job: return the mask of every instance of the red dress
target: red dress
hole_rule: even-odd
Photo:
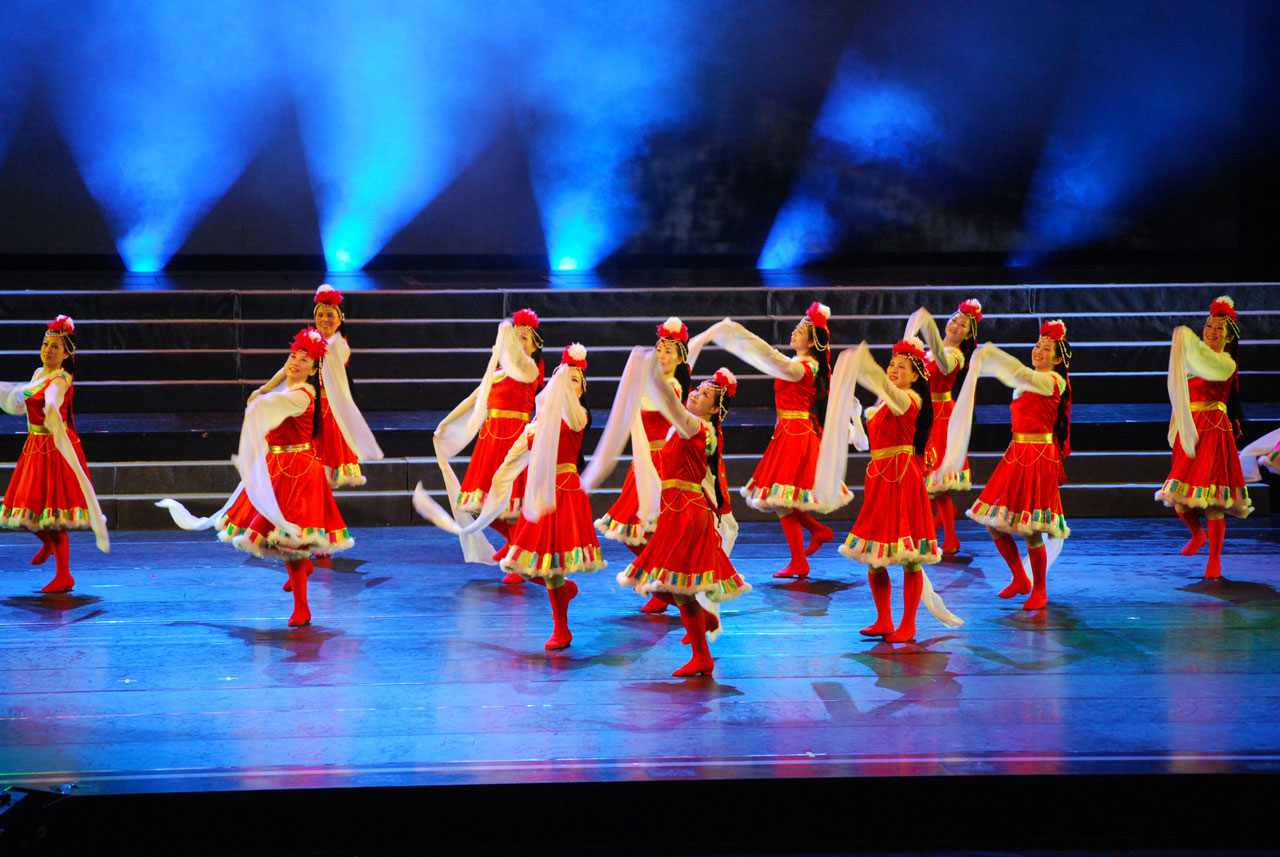
[[[821,439],[809,412],[816,397],[815,381],[817,370],[816,362],[805,360],[807,370],[799,381],[776,379],[774,385],[777,420],[775,430],[756,470],[740,492],[751,507],[763,512],[775,511],[784,515],[792,510],[828,512],[815,501],[813,489]],[[852,495],[842,484],[841,500],[836,507],[844,505],[852,499]]]
[[[703,430],[688,440],[673,432],[657,455],[657,469],[663,480],[660,511],[655,529],[644,549],[617,577],[619,584],[632,587],[645,594],[657,591],[687,594],[702,592],[713,602],[730,601],[751,589],[724,553],[713,510],[713,498],[709,498],[702,482],[708,474],[707,457],[714,452],[716,441],[714,430],[709,423],[704,423]]]
[[[1195,459],[1186,455],[1179,440],[1174,443],[1171,471],[1155,497],[1166,505],[1187,508],[1215,508],[1237,517],[1245,518],[1253,511],[1239,460],[1238,451],[1226,407],[1233,380],[1211,381],[1193,375],[1188,382],[1192,410],[1198,436]]]
[[[302,537],[296,538],[284,533],[259,514],[243,489],[229,510],[216,524],[220,540],[230,542],[237,548],[257,556],[289,560],[309,558],[317,554],[333,554],[351,547],[354,543],[339,511],[313,440],[314,399],[309,389],[304,388],[310,401],[306,410],[300,415],[288,418],[266,435],[268,472],[279,507],[286,520],[302,529]]]
[[[322,381],[319,390],[319,400],[322,422],[320,434],[317,438],[322,463],[329,473],[332,487],[359,486],[366,484],[366,478],[362,473],[358,458],[353,450],[348,445],[332,413]]]
[[[945,455],[947,432],[951,415],[954,409],[953,391],[957,375],[964,366],[964,356],[957,348],[952,353],[956,363],[951,373],[942,374],[934,359],[927,360],[928,382],[932,401],[933,417],[924,458],[924,468],[926,475],[926,486],[930,496],[951,491],[966,491],[971,489],[971,472],[967,455],[962,470],[945,473],[937,472],[936,468]]]
[[[577,462],[584,431],[574,431],[562,423],[560,430],[556,469],[555,510],[533,522],[521,516],[513,529],[507,554],[499,563],[504,571],[517,573],[527,577],[550,577],[597,570],[606,566],[593,525],[589,499],[580,486]]]
[[[976,501],[966,513],[969,518],[983,525],[1004,533],[1020,535],[1042,532],[1058,538],[1066,538],[1070,532],[1063,513],[1059,487],[1066,479],[1060,448],[1053,432],[1060,403],[1061,377],[1056,375],[1054,391],[1051,395],[1041,395],[1028,390],[1016,391],[1010,407],[1011,411],[1013,438],[1004,455]]]
[[[33,531],[89,528],[90,524],[86,500],[73,471],[55,447],[53,437],[44,426],[47,387],[56,378],[61,377],[68,383],[58,410],[82,468],[87,476],[88,469],[78,436],[74,428],[72,376],[60,370],[33,391],[24,391],[29,433],[0,506],[0,528],[23,528]]]
[[[495,371],[487,402],[488,414],[481,428],[460,487],[460,493],[456,504],[458,511],[473,514],[480,513],[494,476],[516,439],[525,431],[534,411],[536,394],[541,380],[541,371],[537,381],[522,383],[510,377],[500,368]],[[513,521],[518,519],[526,476],[522,472],[514,481],[508,511],[500,516],[502,520]]]
[[[910,394],[912,402],[903,414],[895,416],[887,404],[881,405],[867,421],[871,458],[866,473],[864,499],[858,516],[840,552],[847,557],[874,567],[911,563],[930,564],[939,562],[941,558],[920,459],[913,446],[915,429],[920,406],[915,394]]]
[[[637,493],[635,483],[634,463],[628,470],[619,496],[605,515],[595,521],[596,528],[605,538],[636,546],[646,544],[649,531],[640,523]],[[661,450],[671,425],[658,411],[641,410],[640,414],[651,453]]]

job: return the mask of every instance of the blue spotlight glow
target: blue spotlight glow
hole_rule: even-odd
[[[581,269],[590,269],[625,243],[641,224],[630,166],[645,153],[647,136],[658,130],[675,127],[692,116],[695,100],[687,77],[698,57],[699,13],[680,0],[619,0],[605,4],[585,1],[555,6],[557,15],[549,15],[545,3],[526,4],[524,26],[539,37],[517,81],[518,97],[535,118],[527,127],[532,186],[544,229],[547,257],[555,267],[567,256]]]
[[[102,209],[129,271],[157,271],[177,251],[190,231],[238,177],[262,142],[262,131],[273,102],[264,84],[270,73],[259,4],[251,0],[209,0],[196,4],[124,0],[77,4],[77,25],[51,64],[50,100],[88,189]]]
[[[575,259],[566,256],[559,260],[556,265],[556,269],[560,271],[570,271],[577,270],[579,266]]]
[[[788,199],[779,210],[756,265],[761,270],[786,270],[820,260],[831,253],[844,233],[854,225],[849,218],[834,216],[830,209],[850,171],[872,164],[888,175],[917,175],[926,169],[942,136],[939,121],[924,94],[902,82],[885,80],[851,49],[844,54],[814,126],[810,152],[793,185]]]
[[[328,268],[341,271],[361,269],[466,166],[491,138],[501,118],[502,99],[493,94],[493,63],[486,36],[493,14],[466,4],[366,0],[360,3],[283,3],[278,7],[304,147],[321,226],[321,237]]]

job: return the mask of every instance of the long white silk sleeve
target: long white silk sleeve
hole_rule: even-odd
[[[920,333],[940,371],[945,375],[953,371],[958,361],[959,351],[946,345],[935,320],[925,308],[920,307],[909,319],[903,336],[904,340]]]
[[[1257,482],[1261,480],[1260,466],[1262,459],[1275,450],[1280,442],[1280,428],[1259,438],[1245,446],[1239,453],[1239,458],[1246,482]]]
[[[1211,381],[1227,381],[1236,370],[1235,361],[1226,353],[1212,351],[1189,327],[1179,326],[1173,331],[1167,379],[1167,387],[1172,410],[1167,439],[1171,449],[1177,439],[1187,457],[1194,457],[1199,434],[1190,407],[1188,376],[1195,375]]]
[[[722,330],[725,325],[731,322],[728,318],[714,324],[706,330],[699,334],[691,336],[687,344],[687,363],[692,373],[692,371],[702,351],[708,342],[713,341],[715,336]]]
[[[106,521],[93,486],[81,465],[61,417],[59,410],[64,389],[56,383],[49,383],[45,391],[45,414],[44,425],[50,432],[56,449],[64,461],[70,468],[81,491],[85,498],[91,528],[95,535],[95,542],[99,550],[105,553],[109,552],[109,537],[106,526]]]
[[[1065,382],[1058,373],[1038,371],[1024,365],[1014,356],[988,342],[984,348],[982,374],[996,378],[1005,385],[1016,390],[1024,390],[1046,396],[1065,389]],[[969,374],[973,374],[972,367]]]
[[[342,333],[336,333],[328,341],[328,355],[321,363],[321,379],[331,411],[344,439],[360,460],[379,460],[383,458],[383,454],[351,394],[345,366],[351,352]]]
[[[305,412],[312,399],[304,389],[298,387],[264,394],[247,407],[242,427],[236,464],[244,484],[244,489],[257,512],[286,534],[296,538],[301,536],[301,528],[286,520],[281,510],[271,482],[266,459],[268,445],[265,436],[289,417],[296,417]]]
[[[508,376],[521,383],[532,383],[537,379],[538,366],[524,351],[511,321],[506,321],[501,324],[497,346],[499,364]]]
[[[959,393],[956,397],[949,421],[944,457],[936,469],[940,472],[950,472],[960,470],[967,455],[971,434],[976,392],[976,383],[982,372],[982,366],[987,348],[995,348],[988,343],[976,349],[971,358],[969,370]]]
[[[637,347],[632,349],[621,377],[605,428],[585,471],[581,476],[582,489],[589,493],[598,489],[615,467],[629,438],[631,442],[638,503],[638,518],[649,525],[657,516],[660,500],[660,485],[640,416],[640,410],[645,399],[645,383],[651,364],[657,365],[651,348]]]
[[[853,411],[857,401],[854,393],[862,364],[870,359],[866,341],[854,348],[846,349],[838,356],[831,376],[823,431],[815,473],[814,500],[824,508],[836,506],[847,472],[849,444],[858,440],[854,435],[855,425],[860,431],[861,425]],[[866,450],[865,433],[862,438],[863,444],[859,449]]]
[[[557,461],[562,420],[568,422],[572,430],[579,430],[586,425],[585,411],[573,389],[571,368],[563,365],[556,369],[548,386],[539,394],[537,407],[538,425],[531,453],[525,492],[522,502],[523,516],[530,521],[536,521],[556,509],[555,494]]]
[[[0,410],[12,415],[25,415],[26,407],[23,392],[25,385],[0,382]]]
[[[448,513],[433,500],[420,482],[414,487],[412,503],[419,515],[436,526],[462,538],[465,550],[466,538],[477,534],[501,515],[509,506],[515,478],[526,468],[530,453],[528,437],[536,425],[536,421],[516,438],[499,468],[495,473],[483,506],[478,516],[464,525]],[[490,554],[466,558],[467,562],[495,565]]]
[[[728,318],[714,326],[713,340],[723,348],[750,365],[773,378],[790,381],[800,381],[808,369],[801,358],[788,358],[776,349],[738,323]]]

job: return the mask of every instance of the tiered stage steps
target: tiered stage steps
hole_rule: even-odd
[[[979,339],[993,341],[1025,359],[1043,318],[1064,318],[1073,348],[1073,447],[1063,499],[1069,517],[1136,517],[1169,514],[1150,498],[1168,471],[1166,370],[1170,330],[1179,323],[1199,329],[1211,298],[1226,292],[1235,298],[1243,332],[1241,381],[1252,437],[1280,425],[1280,285],[1235,283],[1106,285],[914,286],[841,285],[840,278],[715,271],[629,274],[611,281],[509,272],[438,274],[429,282],[403,275],[330,275],[345,295],[353,390],[388,458],[366,465],[369,485],[340,493],[340,504],[352,526],[415,524],[407,493],[418,480],[437,493],[443,484],[432,455],[431,432],[442,416],[478,384],[498,322],[525,305],[539,312],[550,371],[563,344],[580,340],[590,348],[588,379],[595,424],[586,444],[589,451],[603,426],[626,355],[635,344],[652,344],[656,322],[678,314],[694,332],[730,315],[769,341],[785,344],[797,319],[813,299],[831,305],[835,350],[866,338],[884,363],[909,314],[921,304],[943,318],[965,297],[978,297],[985,307]],[[29,378],[45,322],[61,311],[78,320],[77,424],[106,513],[117,529],[171,527],[154,500],[173,495],[200,513],[216,509],[238,481],[228,459],[234,451],[244,399],[282,364],[287,341],[309,317],[316,278],[296,275],[75,276],[25,274],[0,280],[0,379]],[[701,377],[723,363],[737,371],[741,390],[726,427],[727,470],[733,488],[746,482],[773,428],[772,381],[710,347],[694,372]],[[983,381],[972,449],[975,486],[986,480],[1008,440],[1008,390],[994,381]],[[24,428],[17,419],[0,422],[0,480],[6,480],[23,442]],[[625,472],[621,466],[606,489],[592,498],[598,513],[611,502]],[[851,454],[849,484],[860,487],[867,456]],[[1270,513],[1266,485],[1250,487],[1258,515]],[[850,519],[859,508],[857,500],[835,516]],[[759,517],[740,502],[734,509],[744,519]]]

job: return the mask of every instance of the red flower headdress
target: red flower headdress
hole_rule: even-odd
[[[893,347],[893,355],[905,355],[911,362],[917,374],[923,377],[928,378],[925,362],[925,349],[923,343],[915,337],[898,341]]]
[[[675,340],[682,343],[688,343],[688,330],[685,324],[678,318],[673,316],[669,318],[657,327],[657,335],[659,339],[665,338]]]
[[[47,331],[46,335],[53,334],[61,336],[68,355],[73,354],[75,349],[72,341],[69,337],[74,334],[75,326],[74,319],[66,315],[58,315],[54,320],[47,325]]]
[[[719,417],[722,421],[727,411],[727,400],[735,397],[737,386],[737,379],[729,369],[721,366],[709,380],[713,387],[717,391],[716,408]],[[723,444],[722,433],[718,433],[718,443]]]
[[[1040,329],[1040,337],[1052,340],[1055,344],[1058,356],[1062,359],[1064,366],[1069,368],[1071,354],[1066,341],[1066,325],[1061,319],[1051,319],[1043,322]]]
[[[831,312],[829,306],[815,301],[810,305],[805,314],[811,323],[817,328],[828,329],[828,322]]]
[[[513,313],[512,322],[516,328],[523,327],[529,328],[532,334],[535,347],[540,349],[544,343],[538,330],[539,324],[539,318],[535,311],[530,308],[523,308]]]
[[[578,368],[584,371],[587,367],[587,349],[581,343],[573,343],[563,349],[561,357],[561,366],[566,365]]]
[[[1210,309],[1210,316],[1223,317],[1226,321],[1227,328],[1233,339],[1239,339],[1238,314],[1234,307],[1234,301],[1230,296],[1222,295],[1213,300]]]
[[[327,304],[337,308],[343,301],[343,297],[339,291],[329,284],[321,284],[317,289],[314,298],[314,304]]]
[[[306,352],[313,360],[318,361],[324,357],[327,351],[327,343],[320,332],[314,328],[305,328],[297,333],[290,344],[290,352],[301,350]]]
[[[973,322],[980,322],[983,316],[981,303],[975,299],[967,299],[959,305],[957,312],[969,316]]]

